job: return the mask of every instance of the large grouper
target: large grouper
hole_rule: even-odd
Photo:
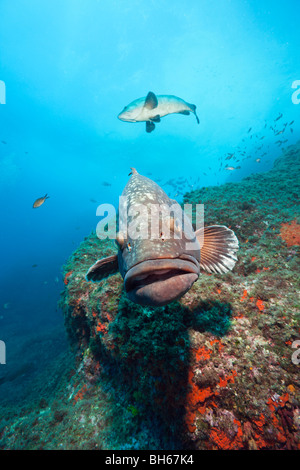
[[[237,260],[236,254],[239,244],[234,232],[227,227],[218,225],[200,228],[195,233],[189,217],[175,200],[169,198],[160,186],[150,179],[139,174],[133,167],[131,176],[123,191],[119,206],[119,230],[116,236],[116,243],[118,247],[118,253],[99,260],[89,269],[86,275],[86,280],[97,282],[119,271],[124,279],[124,287],[129,300],[141,305],[162,306],[183,296],[198,278],[200,273],[200,268],[210,273],[225,273],[233,268]]]
[[[161,118],[169,114],[179,114],[188,115],[192,112],[195,116],[198,124],[199,124],[199,119],[196,113],[196,105],[189,103],[174,95],[157,95],[150,91],[149,91],[146,97],[136,99],[126,106],[118,116],[119,119],[126,122],[146,122],[146,132],[151,133],[155,128],[155,123],[159,123]]]

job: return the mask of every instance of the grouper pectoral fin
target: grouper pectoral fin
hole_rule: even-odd
[[[86,275],[86,280],[89,281],[98,282],[111,275],[115,274],[119,271],[118,262],[118,255],[113,255],[96,261],[96,263],[90,267]]]
[[[158,100],[156,96],[153,92],[149,91],[145,100],[145,102],[144,106],[148,109],[150,110],[156,108],[158,105]]]
[[[200,244],[201,251],[200,268],[201,268],[210,273],[225,273],[232,270],[237,260],[236,253],[239,247],[239,242],[234,232],[225,226],[214,225],[197,230],[195,234]]]
[[[151,133],[155,128],[155,126],[154,122],[150,121],[146,121],[146,131],[147,133]]]

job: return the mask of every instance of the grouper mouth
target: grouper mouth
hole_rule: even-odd
[[[126,116],[126,114],[122,112],[117,116],[119,120],[126,122],[136,122],[135,118],[130,118],[132,117]]]
[[[175,258],[148,260],[139,263],[129,269],[124,278],[124,286],[129,299],[142,305],[162,306],[180,297],[189,290],[193,283],[198,279],[199,273],[199,264],[196,259],[191,256],[187,255],[183,259]]]

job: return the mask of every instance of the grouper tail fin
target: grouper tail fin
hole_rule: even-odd
[[[190,104],[190,106],[193,112],[194,113],[198,124],[200,123],[200,121],[197,115],[196,110],[196,105],[192,104]]]
[[[96,263],[90,267],[86,275],[86,280],[89,281],[98,282],[111,275],[115,274],[119,271],[118,262],[118,255],[113,255],[96,261]]]
[[[225,226],[214,225],[196,231],[196,236],[200,244],[201,251],[200,268],[201,268],[210,273],[225,273],[232,270],[237,260],[236,253],[239,247],[239,242],[234,232]]]

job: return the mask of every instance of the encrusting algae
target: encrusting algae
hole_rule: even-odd
[[[298,224],[297,224],[296,220],[294,220],[290,223],[285,223],[281,225],[280,234],[281,238],[285,241],[288,247],[297,245],[298,247],[300,244],[300,225]]]

